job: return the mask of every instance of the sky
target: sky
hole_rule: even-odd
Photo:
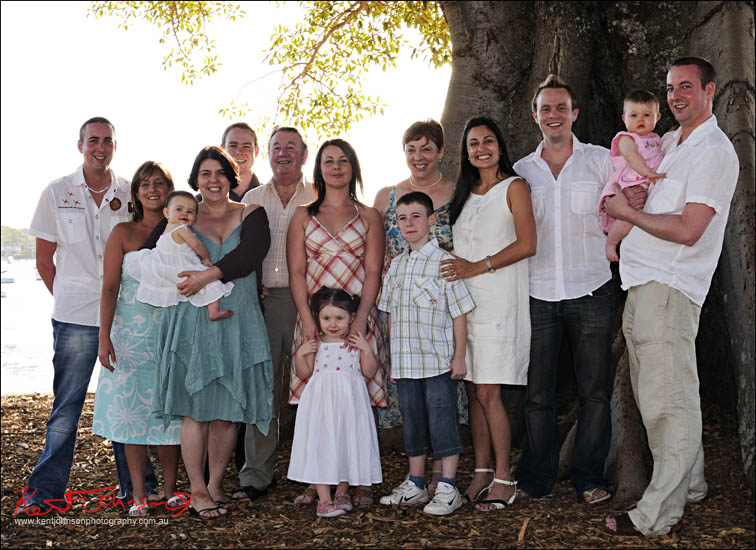
[[[271,2],[245,2],[246,18],[232,22],[215,22],[208,27],[222,66],[217,73],[190,86],[181,83],[179,69],[162,70],[162,59],[167,50],[158,43],[161,32],[144,22],[132,23],[128,30],[119,29],[117,17],[96,19],[85,12],[90,2],[1,2],[0,127],[1,125],[0,200],[2,225],[28,229],[40,194],[49,182],[73,172],[82,162],[77,147],[78,131],[82,123],[93,116],[106,116],[116,127],[117,150],[111,166],[118,175],[130,181],[135,169],[146,160],[158,160],[170,170],[178,189],[188,189],[186,182],[195,155],[206,145],[218,145],[224,128],[233,121],[217,112],[231,103],[248,102],[255,110],[273,116],[279,72],[249,85],[248,83],[274,70],[262,60],[275,24],[294,25],[300,9],[292,2],[280,7]],[[401,143],[402,132],[416,120],[441,117],[451,71],[449,66],[434,70],[420,59],[412,61],[406,53],[395,70],[370,72],[364,83],[364,91],[386,105],[385,114],[363,119],[344,137],[354,146],[361,164],[365,190],[363,200],[371,205],[379,188],[394,184],[408,176]],[[263,154],[270,128],[257,128],[262,149],[254,170],[263,183],[271,177],[268,160]],[[309,180],[318,143],[308,143],[311,157],[303,172]],[[256,113],[241,118],[256,127]]]

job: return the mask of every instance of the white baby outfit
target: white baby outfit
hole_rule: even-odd
[[[223,283],[219,281],[210,282],[194,295],[186,297],[179,292],[176,285],[185,279],[176,275],[183,271],[202,271],[209,268],[202,264],[196,253],[185,243],[176,243],[171,235],[180,228],[188,228],[184,223],[169,232],[161,235],[155,248],[151,250],[140,250],[136,253],[125,256],[125,265],[130,275],[140,283],[135,297],[138,301],[158,307],[166,307],[176,305],[182,301],[188,301],[194,306],[203,307],[231,293],[233,283]]]
[[[376,428],[365,380],[360,371],[359,350],[348,350],[343,342],[320,343],[315,359],[313,373],[302,393],[297,412],[288,478],[300,482],[334,485],[345,481],[352,485],[369,485],[382,482],[380,459]]]

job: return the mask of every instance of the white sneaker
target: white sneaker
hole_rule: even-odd
[[[427,489],[420,489],[407,477],[400,486],[393,490],[391,494],[380,498],[380,504],[387,505],[411,505],[427,503],[429,499]]]
[[[423,512],[432,515],[449,515],[462,506],[463,502],[462,496],[456,487],[444,482],[439,482],[433,500],[424,507]]]

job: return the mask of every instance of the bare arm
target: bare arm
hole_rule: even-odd
[[[121,223],[114,228],[106,244],[104,263],[104,271],[100,305],[100,326],[98,336],[99,340],[98,347],[98,356],[102,365],[112,372],[117,361],[110,335],[120,285],[121,269],[124,253],[124,238],[129,230],[128,225]]]
[[[663,174],[659,174],[649,169],[645,161],[638,152],[637,146],[634,140],[629,135],[623,135],[619,140],[618,145],[619,151],[633,169],[636,172],[654,182],[666,176]]]
[[[389,206],[389,199],[390,187],[384,187],[378,191],[375,197],[374,202],[373,208],[377,210],[381,218],[384,217]]]
[[[454,355],[451,362],[451,378],[456,380],[465,378],[466,372],[466,354],[467,332],[467,327],[466,314],[453,318],[453,329],[455,345]]]
[[[521,178],[512,182],[507,192],[507,199],[513,218],[516,240],[489,258],[493,269],[502,268],[534,255],[536,251],[537,239],[536,227],[533,214],[529,188]],[[448,281],[452,281],[469,278],[487,272],[487,267],[484,260],[470,262],[455,256],[455,259],[442,261],[441,275]]]
[[[182,227],[171,234],[174,241],[180,244],[183,243],[187,244],[199,257],[203,261],[203,265],[207,260],[209,263],[209,254],[206,248],[198,238],[186,227]]]
[[[295,365],[295,369],[297,377],[304,381],[308,380],[312,374],[314,369],[314,361],[318,348],[318,340],[314,339],[305,340],[297,350],[295,354],[296,358]]]
[[[360,369],[363,376],[371,379],[375,374],[377,370],[378,363],[369,343],[363,333],[357,331],[351,333],[348,338],[348,342],[350,346],[360,351]]]
[[[310,311],[308,303],[309,299],[306,281],[306,257],[304,229],[308,219],[308,215],[305,207],[300,206],[296,209],[288,229],[287,238],[287,259],[289,274],[289,286],[302,323],[302,334],[305,341],[316,337],[317,331],[315,320]]]
[[[350,333],[354,333],[356,329],[366,335],[367,321],[369,313],[374,306],[381,283],[381,278],[385,248],[385,234],[382,222],[378,211],[373,208],[365,208],[361,214],[367,228],[365,260],[365,278],[362,289],[360,305],[355,316]]]
[[[704,233],[715,213],[714,209],[707,205],[700,203],[687,203],[681,214],[652,214],[635,210],[629,205],[625,196],[620,192],[619,185],[616,185],[616,194],[605,201],[607,212],[616,219],[626,221],[642,229],[648,233],[660,239],[688,246],[694,245]]]
[[[54,261],[54,254],[57,248],[57,243],[45,240],[40,238],[36,238],[36,264],[37,270],[51,295],[53,294],[53,285],[56,272],[56,267]]]

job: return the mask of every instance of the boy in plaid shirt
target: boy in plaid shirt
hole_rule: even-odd
[[[380,498],[381,504],[409,505],[427,503],[429,498],[424,479],[427,433],[429,429],[434,458],[442,460],[442,473],[433,500],[424,507],[423,512],[434,515],[449,515],[462,505],[462,498],[456,486],[456,469],[462,449],[456,415],[456,380],[462,379],[466,373],[465,355],[467,334],[466,313],[476,307],[463,281],[447,282],[440,275],[440,261],[453,257],[438,246],[436,239],[430,239],[429,232],[436,220],[431,198],[421,192],[412,192],[402,196],[396,203],[397,224],[411,248],[393,259],[384,280],[378,308],[389,313],[391,356],[391,377],[396,380],[400,409],[402,414],[405,451],[409,458],[409,477],[389,495]]]

